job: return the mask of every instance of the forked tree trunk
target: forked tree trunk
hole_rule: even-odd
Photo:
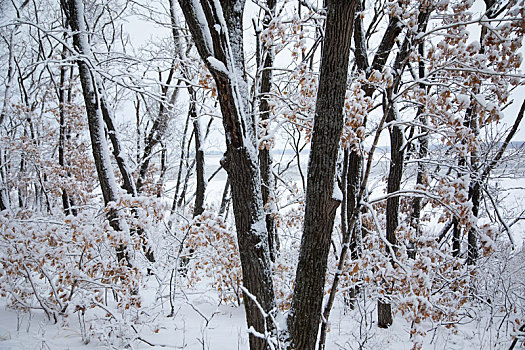
[[[219,103],[223,117],[227,150],[222,162],[231,184],[232,197],[243,278],[243,283],[245,290],[243,294],[248,328],[252,327],[257,333],[264,334],[273,328],[270,320],[261,313],[256,303],[269,315],[276,307],[271,274],[271,265],[268,246],[268,239],[261,190],[261,178],[256,144],[254,118],[249,109],[248,92],[244,70],[243,35],[242,19],[244,7],[244,0],[217,1],[207,0],[179,0],[183,13],[200,55],[210,71],[216,83]],[[250,333],[250,349],[269,349],[266,339],[262,339]]]
[[[298,264],[296,274],[296,280],[288,324],[293,349],[315,349],[319,327],[328,257],[335,215],[339,202],[334,197],[334,178],[339,147],[340,137],[343,125],[343,110],[347,80],[350,49],[355,10],[358,1],[344,1],[328,0],[327,5],[327,16],[325,26],[325,38],[322,54],[317,100],[308,170],[304,227]]]

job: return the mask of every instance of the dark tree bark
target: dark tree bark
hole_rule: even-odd
[[[277,231],[275,226],[274,217],[271,212],[271,206],[270,201],[273,201],[272,194],[274,191],[275,183],[272,171],[272,157],[269,149],[265,147],[259,150],[259,160],[261,172],[262,184],[262,196],[263,202],[266,208],[266,226],[268,233],[268,238],[271,260],[275,262],[275,256],[278,245],[278,240]],[[271,88],[273,71],[271,70],[274,60],[274,51],[272,46],[265,51],[263,50],[263,54],[262,71],[260,85],[260,93],[261,95],[259,107],[260,117],[263,122],[269,120],[270,109],[268,101]],[[266,3],[269,12],[265,14],[263,21],[263,28],[267,29],[275,13],[276,0],[267,0]]]
[[[343,191],[343,199],[341,211],[341,223],[343,236],[341,244],[342,248],[338,258],[337,268],[327,302],[323,312],[319,342],[319,350],[325,349],[325,345],[329,316],[334,303],[338,285],[344,268],[346,257],[349,250],[351,259],[358,259],[359,255],[359,247],[361,231],[357,221],[359,220],[358,209],[359,211],[358,197],[361,161],[362,159],[355,150],[344,150],[343,170],[342,174],[343,180],[341,184]],[[349,291],[350,299],[350,307],[352,307],[359,287],[355,286]]]
[[[470,228],[467,235],[467,265],[475,265],[477,260],[479,256],[478,235],[475,228]],[[473,184],[469,188],[469,196],[472,203],[472,213],[476,219],[479,215],[479,213],[481,194],[481,187],[478,179],[476,179]],[[477,156],[473,154],[471,157],[476,159],[471,161],[472,166],[477,164]]]
[[[387,193],[391,193],[399,191],[403,172],[404,154],[402,150],[403,142],[403,132],[399,125],[394,125],[389,129],[391,142],[391,152],[390,167],[387,188]],[[395,232],[398,226],[399,216],[399,196],[392,196],[387,199],[386,214],[386,238],[389,243],[394,246],[394,252],[397,244],[397,240]],[[382,328],[387,328],[393,323],[391,308],[391,304],[381,300],[378,303],[378,326]],[[394,110],[395,107],[390,103],[385,103],[387,109],[384,113],[388,113],[387,122],[392,122],[398,119]],[[390,250],[387,247],[387,252]]]
[[[452,256],[455,257],[459,257],[461,253],[461,229],[457,218],[455,216],[452,221],[453,230],[452,237]]]
[[[196,190],[194,210],[193,217],[200,215],[204,212],[204,204],[206,185],[204,170],[205,170],[205,162],[204,151],[202,148],[202,141],[203,141],[201,128],[196,109],[196,94],[194,90],[189,87],[190,99],[190,117],[192,118],[195,135],[195,144],[196,180]]]
[[[183,12],[199,53],[210,71],[216,83],[219,102],[223,118],[227,150],[222,162],[231,183],[232,198],[243,277],[245,310],[248,327],[253,327],[255,331],[264,334],[273,327],[271,322],[262,315],[252,297],[256,298],[257,302],[268,315],[276,306],[271,273],[271,265],[268,246],[268,239],[261,190],[261,179],[255,135],[254,116],[249,110],[248,91],[245,80],[244,65],[242,17],[244,6],[244,0],[217,1],[203,0],[199,1],[179,0]],[[269,349],[267,341],[250,334],[250,349]]]
[[[3,152],[0,148],[0,211],[6,210],[8,207],[8,199],[7,192],[5,184],[4,167],[3,156]]]
[[[230,199],[228,195],[229,194],[230,186],[230,182],[228,177],[227,179],[224,188],[223,193],[221,198],[221,202],[219,212],[219,216],[223,216],[225,214],[226,210],[229,205]]]
[[[164,179],[167,171],[167,150],[165,145],[161,141],[161,164],[160,175],[156,186],[157,190],[156,194],[157,198],[161,198],[163,194]]]
[[[334,180],[340,137],[343,125],[343,110],[347,81],[349,58],[354,18],[357,1],[342,1],[328,0],[327,5],[327,16],[325,26],[325,38],[322,54],[319,83],[308,171],[306,197],[305,220],[293,298],[288,321],[293,349],[315,349],[319,326],[328,256],[335,215],[339,202],[333,198],[334,188]]]
[[[479,215],[481,196],[481,187],[483,175],[482,166],[480,163],[478,151],[473,150],[470,155],[470,167],[474,173],[470,176],[473,180],[469,187],[469,199],[472,203],[472,213],[476,219]],[[468,265],[475,265],[479,255],[478,236],[476,228],[470,228],[467,237],[467,259],[466,261]],[[477,114],[474,106],[471,106],[467,111],[467,119],[470,128],[474,134],[478,135],[479,133],[480,126],[478,122]],[[497,2],[494,0],[485,0],[486,12],[485,14],[487,18],[495,18],[497,15],[497,6],[493,5]],[[480,43],[482,43],[480,52],[484,54],[485,50],[483,43],[488,29],[483,26],[480,35]],[[474,88],[474,93],[478,93],[481,87],[481,83]]]

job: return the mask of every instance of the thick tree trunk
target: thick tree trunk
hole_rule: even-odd
[[[336,210],[339,203],[334,197],[334,178],[340,138],[343,125],[343,110],[346,88],[352,31],[357,1],[342,1],[328,0],[327,5],[327,17],[325,27],[325,38],[322,54],[319,83],[308,171],[306,197],[305,219],[299,259],[296,275],[296,282],[288,322],[293,349],[315,349],[319,326],[327,265],[327,260]]]
[[[271,274],[271,265],[268,246],[268,240],[261,189],[261,179],[255,135],[254,116],[249,112],[248,93],[244,70],[243,37],[242,18],[244,6],[244,0],[219,1],[203,0],[199,1],[179,0],[187,23],[200,55],[207,65],[216,83],[219,103],[223,117],[227,150],[222,162],[230,181],[237,234],[243,277],[245,310],[248,327],[261,334],[266,334],[274,328],[269,319],[262,314],[256,304],[257,302],[267,315],[274,310],[276,305]],[[250,349],[269,349],[268,341],[250,333]]]
[[[335,299],[340,278],[343,272],[348,250],[352,259],[357,259],[359,256],[359,246],[361,239],[361,234],[360,225],[358,225],[359,217],[359,206],[357,202],[360,182],[360,174],[361,158],[355,150],[344,150],[343,170],[342,175],[343,199],[341,211],[341,223],[343,236],[341,244],[342,246],[338,261],[337,269],[332,284],[329,296],[324,309],[319,340],[319,350],[325,349],[325,344],[329,318]],[[348,291],[350,307],[353,308],[356,295],[359,287],[355,286]]]

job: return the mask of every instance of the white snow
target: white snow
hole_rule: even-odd
[[[230,74],[224,63],[220,61],[214,57],[213,56],[209,56],[207,59],[208,63],[210,64],[211,68],[228,76],[230,76]]]
[[[203,39],[208,53],[213,53],[214,49],[212,37],[210,32],[208,23],[201,4],[199,0],[191,0],[191,4],[194,15],[195,13],[195,18],[198,24],[203,35]]]
[[[343,200],[343,194],[339,186],[337,181],[334,181],[333,191],[332,198],[339,202],[342,202]]]

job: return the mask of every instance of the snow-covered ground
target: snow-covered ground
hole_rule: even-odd
[[[249,349],[243,307],[228,305],[217,305],[208,291],[188,291],[185,297],[179,295],[176,299],[175,317],[167,317],[169,309],[159,310],[159,314],[152,324],[134,325],[143,340],[136,340],[130,344],[132,349],[215,349]],[[61,349],[92,349],[125,348],[123,344],[110,347],[93,338],[88,344],[84,344],[80,329],[80,323],[77,313],[56,324],[48,320],[41,311],[25,313],[5,308],[5,304],[0,304],[0,349],[6,350]],[[392,327],[388,329],[378,329],[375,323],[375,305],[361,303],[357,309],[346,313],[339,306],[333,311],[327,345],[328,350],[345,349],[362,349],[402,350],[410,350],[413,344],[410,338],[410,325],[400,317],[396,318]],[[510,344],[508,333],[496,334],[497,322],[491,325],[487,318],[465,319],[455,332],[450,332],[446,328],[431,324],[427,325],[428,332],[422,349],[507,349]]]

